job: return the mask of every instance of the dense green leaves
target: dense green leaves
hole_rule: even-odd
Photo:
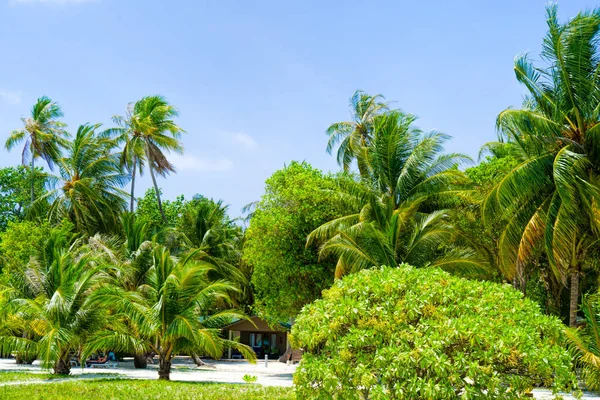
[[[535,385],[544,385],[557,390],[575,389],[575,377],[571,371],[571,359],[563,344],[562,324],[558,319],[543,315],[538,306],[507,285],[477,282],[454,277],[437,269],[420,270],[404,265],[399,268],[386,268],[362,271],[337,281],[332,288],[324,292],[323,298],[304,308],[292,330],[294,344],[306,351],[294,377],[299,397],[315,399],[404,399],[427,398],[445,399],[464,398],[470,399],[489,398],[506,399],[519,398]]]
[[[302,306],[319,297],[321,290],[328,288],[333,280],[334,262],[326,259],[319,260],[316,246],[305,247],[307,235],[318,226],[330,220],[341,216],[348,211],[337,199],[333,191],[336,187],[336,178],[324,174],[305,163],[293,162],[285,168],[276,172],[267,180],[265,192],[254,213],[245,237],[244,252],[244,261],[253,268],[252,281],[255,298],[255,309],[261,314],[276,322],[286,321],[295,316]]]
[[[31,201],[30,197],[31,183],[31,171],[22,165],[17,167],[8,167],[0,169],[0,231],[6,230],[9,222],[15,222],[23,220],[27,215]],[[45,191],[46,178],[42,171],[39,167],[34,170],[34,192],[41,196]]]
[[[156,194],[155,189],[151,188],[146,191],[144,197],[138,199],[137,207],[134,213],[141,218],[146,220],[149,224],[148,229],[153,234],[159,233],[163,228],[176,226],[182,213],[185,202],[184,196],[182,194],[173,200],[168,200],[162,201],[163,210],[166,220],[163,220],[156,198]]]

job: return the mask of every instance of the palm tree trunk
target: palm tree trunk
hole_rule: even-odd
[[[137,164],[137,159],[138,158],[134,157],[133,164],[133,168],[131,184],[130,203],[130,212],[133,213],[134,211],[134,207],[135,199],[134,195],[135,183]]]
[[[147,368],[148,361],[147,360],[147,355],[143,353],[141,354],[134,354],[133,360],[134,362],[134,368],[139,369],[143,369]]]
[[[154,186],[155,192],[157,199],[158,206],[164,223],[167,224],[167,220],[163,209],[161,200],[160,196],[160,192],[157,184],[152,165],[152,160],[149,153],[148,149],[148,145],[146,143],[146,153],[148,164],[149,169],[152,180]]]
[[[34,163],[35,159],[32,153],[31,166],[31,189],[31,205],[35,201],[34,180],[35,165]]]
[[[162,355],[160,355],[159,362],[159,368],[158,370],[159,380],[170,380],[171,365],[171,361],[166,359],[166,357]]]
[[[69,375],[71,366],[70,365],[70,361],[67,356],[63,355],[61,355],[59,359],[56,362],[54,366],[54,374],[57,375]]]
[[[569,327],[576,327],[577,323],[578,300],[579,298],[579,268],[576,266],[574,266],[571,273],[570,294],[569,322]]]

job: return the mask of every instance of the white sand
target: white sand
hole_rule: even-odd
[[[246,361],[221,361],[203,360],[211,367],[197,367],[188,357],[177,357],[174,361],[170,380],[229,383],[244,383],[243,376],[247,374],[258,377],[256,383],[267,386],[292,386],[292,377],[297,365],[289,365],[275,361],[269,361],[265,368],[265,361],[259,361],[255,364],[251,364]],[[118,374],[125,378],[148,379],[157,379],[158,362],[155,358],[155,364],[149,364],[147,369],[134,369],[132,359],[125,359],[125,362],[120,362],[117,368],[111,369],[95,369],[76,367],[72,367],[71,371],[72,375],[83,378],[96,377],[103,374]],[[23,371],[40,373],[45,372],[36,360],[33,365],[17,365],[14,359],[0,359],[0,371]]]
[[[174,359],[171,380],[224,383],[244,383],[243,376],[247,374],[257,377],[257,384],[268,386],[277,386],[292,387],[292,376],[297,366],[284,364],[277,361],[269,361],[266,367],[264,361],[259,361],[255,364],[251,364],[245,361],[219,361],[205,360],[209,367],[197,367],[188,357],[178,357]],[[73,367],[71,373],[78,378],[94,378],[118,374],[122,378],[147,379],[158,379],[156,358],[154,364],[149,364],[147,369],[134,369],[132,360],[127,358],[125,362],[120,362],[116,369],[96,369]],[[49,372],[41,368],[38,361],[31,365],[17,365],[14,359],[0,359],[0,371],[23,371],[35,373]],[[555,398],[550,391],[541,389],[534,389],[534,398],[542,400],[547,400]],[[589,400],[600,400],[600,396],[589,393],[585,393],[582,399]],[[567,400],[574,400],[575,396],[563,394],[562,399]],[[0,384],[15,384],[20,382],[4,382]],[[61,381],[56,379],[45,383]],[[37,383],[32,381],[22,383]]]

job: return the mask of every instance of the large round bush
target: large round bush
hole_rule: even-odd
[[[297,319],[292,331],[294,345],[304,348],[305,354],[294,377],[299,398],[322,399],[384,399],[519,398],[532,386],[541,385],[559,390],[568,390],[574,387],[575,379],[571,371],[571,358],[563,346],[563,325],[559,320],[542,314],[538,306],[507,285],[461,279],[436,269],[417,269],[404,265],[399,267],[368,270],[345,277],[324,293],[323,298],[305,307]]]

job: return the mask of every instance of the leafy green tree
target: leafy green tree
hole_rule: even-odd
[[[47,242],[47,247],[29,265],[23,286],[11,285],[3,288],[3,296],[8,300],[0,312],[1,319],[16,318],[26,322],[25,330],[36,334],[32,336],[0,335],[0,352],[4,354],[13,352],[32,353],[39,355],[44,367],[53,367],[55,375],[68,375],[70,371],[70,358],[98,331],[107,324],[113,327],[118,326],[106,309],[101,308],[91,300],[96,289],[100,287],[105,277],[105,267],[95,262],[92,254],[80,252],[76,243],[72,243],[67,233],[59,233]]]
[[[338,164],[343,167],[344,171],[348,172],[353,161],[357,160],[360,173],[365,175],[367,167],[364,162],[364,154],[372,139],[373,122],[376,117],[389,110],[387,103],[383,102],[384,98],[381,94],[373,96],[369,95],[363,91],[357,90],[350,100],[351,121],[338,122],[331,125],[326,132],[329,138],[327,146],[327,151],[330,155],[335,147],[338,146],[337,157]]]
[[[151,234],[155,234],[165,227],[176,227],[183,211],[185,203],[186,203],[183,195],[178,196],[174,201],[166,200],[162,202],[163,212],[165,219],[162,218],[161,212],[156,201],[156,194],[154,188],[148,189],[143,197],[139,199],[135,214],[149,223],[148,229]]]
[[[563,325],[557,318],[544,315],[537,305],[509,286],[463,279],[437,269],[416,269],[404,264],[398,268],[381,267],[346,276],[323,294],[323,298],[303,308],[292,329],[292,343],[305,351],[294,378],[298,397],[314,399],[480,399],[520,399],[536,385],[544,384],[556,391],[577,389],[577,379],[572,371],[571,356],[564,346]]]
[[[37,222],[25,220],[26,221],[10,222],[6,230],[0,234],[0,250],[2,266],[2,272],[6,280],[12,275],[19,274],[23,274],[31,258],[47,239],[52,229],[51,225],[47,222]]]
[[[6,167],[0,169],[0,231],[5,231],[9,223],[23,220],[25,217],[31,204],[30,195],[30,186],[31,172],[24,166]],[[34,184],[35,188],[34,193],[43,194],[45,190],[45,178],[41,168],[36,168],[34,172],[35,178]]]
[[[453,227],[449,222],[448,213],[441,207],[464,194],[459,188],[467,179],[455,166],[470,159],[460,154],[441,154],[448,136],[435,132],[424,134],[412,125],[416,117],[397,111],[391,111],[375,119],[370,143],[367,148],[369,164],[368,174],[362,176],[361,181],[343,181],[338,190],[341,197],[349,206],[348,211],[357,210],[327,222],[311,232],[307,243],[323,242],[320,252],[320,256],[333,256],[337,259],[336,277],[370,267],[384,265],[397,265],[403,262],[410,262],[419,267],[428,265],[457,269],[484,270],[488,264],[471,250],[466,248],[457,248],[440,255],[440,246],[453,242],[455,234]]]
[[[64,128],[67,125],[57,120],[64,115],[58,104],[47,97],[43,96],[37,100],[36,104],[32,107],[30,117],[22,119],[24,127],[13,131],[10,135],[5,144],[6,149],[10,150],[21,142],[25,141],[22,153],[22,162],[24,166],[29,163],[30,169],[30,176],[29,180],[30,188],[30,203],[35,202],[35,159],[40,158],[45,160],[51,169],[56,161],[61,155],[61,148],[66,146],[66,138],[68,135]]]
[[[544,244],[547,257],[556,279],[566,285],[570,279],[570,301],[569,324],[574,327],[576,321],[581,273],[590,252],[596,242],[600,228],[599,210],[600,192],[598,177],[600,157],[600,125],[598,102],[600,95],[600,60],[597,43],[600,38],[600,10],[583,12],[564,24],[558,21],[556,4],[547,8],[548,32],[543,43],[542,58],[547,64],[535,67],[527,55],[517,56],[514,67],[517,79],[529,92],[521,109],[508,109],[499,114],[497,121],[501,141],[512,147],[511,153],[518,155],[520,163],[490,191],[483,206],[483,218],[485,222],[501,220],[505,224],[499,242],[500,263],[508,275],[516,275],[531,258],[539,244]]]
[[[110,307],[121,315],[125,315],[134,328],[124,332],[107,329],[99,331],[86,345],[83,352],[84,356],[98,349],[124,351],[132,351],[139,353],[143,350],[151,350],[159,356],[158,379],[169,380],[172,360],[178,354],[206,354],[216,358],[220,357],[229,345],[237,349],[249,360],[255,360],[255,355],[251,348],[236,342],[223,339],[219,328],[234,318],[246,318],[245,315],[232,309],[226,309],[214,314],[210,314],[216,301],[228,301],[230,291],[235,290],[235,286],[223,280],[214,281],[209,278],[211,268],[205,264],[194,263],[189,256],[177,260],[162,246],[158,246],[153,250],[151,267],[145,274],[147,283],[135,291],[126,291],[117,287],[106,287],[98,292],[98,304],[102,307]]]
[[[293,162],[284,168],[274,173],[266,182],[265,193],[256,207],[246,232],[243,253],[244,262],[253,270],[252,279],[256,312],[275,322],[287,321],[295,316],[303,306],[320,297],[321,290],[329,287],[333,280],[334,263],[326,258],[319,260],[317,246],[305,246],[307,235],[318,226],[347,212],[343,204],[338,201],[334,191],[337,189],[336,176],[326,175],[306,163]]]
[[[77,231],[91,235],[97,232],[105,233],[114,231],[118,225],[119,214],[126,209],[126,194],[121,188],[127,183],[128,177],[119,167],[118,156],[115,150],[115,142],[95,133],[100,125],[81,125],[73,141],[68,143],[66,155],[57,161],[59,169],[59,175],[49,177],[53,189],[36,201],[36,206],[48,200],[51,204],[48,213],[49,221],[58,221],[67,218],[72,221]]]
[[[110,131],[112,135],[116,134],[120,141],[125,143],[121,158],[121,165],[131,173],[131,193],[130,212],[133,212],[136,170],[142,173],[144,164],[147,164],[152,180],[159,211],[164,223],[168,222],[160,197],[161,193],[157,185],[155,173],[164,177],[175,170],[174,166],[170,163],[164,153],[165,150],[181,153],[183,148],[179,140],[184,130],[175,123],[173,118],[179,116],[176,108],[168,103],[163,96],[146,96],[134,104],[128,105],[126,117],[115,115],[112,120],[120,126]]]

